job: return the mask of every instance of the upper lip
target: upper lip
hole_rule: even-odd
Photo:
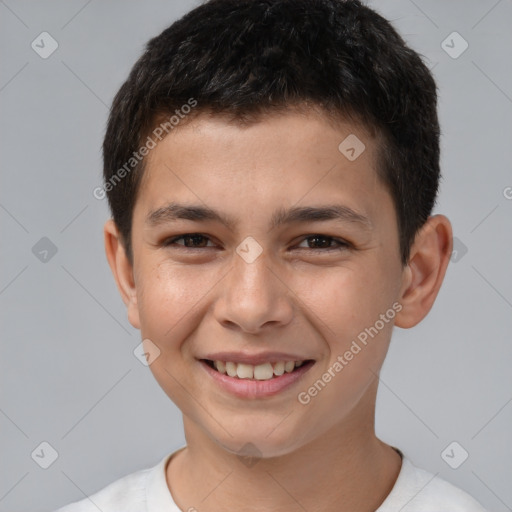
[[[218,361],[240,363],[244,364],[257,365],[267,363],[275,363],[281,361],[304,361],[312,359],[302,356],[281,352],[264,352],[253,354],[231,351],[233,352],[222,352],[210,353],[199,359],[207,359],[213,361]]]

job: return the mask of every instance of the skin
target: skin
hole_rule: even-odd
[[[414,241],[408,266],[401,267],[395,211],[391,197],[375,172],[377,143],[362,127],[346,122],[335,128],[316,112],[300,113],[291,110],[283,115],[274,115],[246,128],[202,114],[169,134],[147,157],[147,167],[134,211],[132,236],[134,264],[129,264],[116,226],[111,219],[104,226],[106,254],[132,324],[161,351],[149,367],[163,390],[183,412],[187,448],[177,453],[166,467],[166,480],[175,501],[182,510],[217,511],[241,509],[255,511],[375,511],[391,491],[402,465],[398,454],[375,436],[374,421],[378,376],[389,346],[393,325],[408,329],[422,320],[431,308],[442,283],[452,249],[451,222],[443,215],[431,216]],[[196,360],[210,351],[258,352],[277,350],[316,360],[314,365],[296,384],[275,396],[258,399],[240,399],[220,389]],[[370,230],[356,223],[331,220],[269,227],[270,218],[277,207],[320,206],[334,203],[348,206],[370,219]],[[153,228],[144,223],[148,213],[170,201],[206,205],[234,218],[236,225],[232,231],[216,221],[176,220]],[[402,308],[306,406],[296,396],[322,377],[364,329],[372,326],[396,302]],[[349,161],[337,147],[350,134],[355,134],[367,147],[355,161]],[[249,264],[235,250],[247,236],[252,236],[262,248],[261,256]],[[173,246],[163,246],[164,240],[188,233],[200,233],[208,238],[195,241],[195,249],[185,249],[183,238]],[[261,456],[248,465],[242,462],[238,452],[248,442],[256,446]],[[307,239],[315,233],[349,242],[349,247],[328,251],[322,247],[337,247],[335,242]]]

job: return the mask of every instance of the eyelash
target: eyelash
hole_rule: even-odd
[[[323,252],[340,251],[348,249],[351,245],[351,244],[343,240],[329,236],[320,234],[311,234],[303,237],[300,242],[301,243],[306,240],[314,238],[326,239],[328,241],[337,243],[339,247],[317,248],[299,248],[308,251],[319,251]],[[200,233],[187,233],[176,237],[165,240],[162,244],[165,247],[180,247],[180,249],[189,250],[206,249],[212,247],[188,247],[183,244],[176,244],[176,241],[184,239],[187,237],[201,237],[210,241],[209,237]]]

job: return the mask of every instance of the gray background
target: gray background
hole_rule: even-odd
[[[1,435],[0,511],[47,511],[93,493],[119,477],[153,464],[184,443],[180,414],[132,351],[140,342],[139,332],[131,328],[103,253],[102,226],[108,215],[107,202],[94,199],[91,191],[101,183],[101,144],[110,102],[147,41],[195,5],[196,1],[28,1],[0,0],[0,97],[2,184],[0,192],[1,247],[0,312],[2,322],[0,427]],[[512,385],[510,332],[512,328],[512,200],[511,143],[512,97],[511,46],[512,1],[389,0],[369,3],[392,21],[411,46],[425,56],[439,84],[443,181],[436,213],[444,213],[452,220],[457,248],[436,304],[427,318],[412,330],[397,329],[382,374],[377,409],[377,433],[383,440],[399,447],[416,463],[470,492],[491,511],[512,510]],[[30,47],[33,40],[45,30],[60,44],[53,55],[44,60]],[[448,466],[440,454],[454,440],[470,454],[458,470]],[[470,44],[457,59],[448,55],[440,45],[455,30]],[[44,441],[57,451],[59,457],[45,470],[35,461]],[[42,237],[50,239],[58,251],[42,262],[31,250]],[[461,50],[461,40],[448,41],[453,51]],[[452,460],[461,457],[461,448],[456,447]]]

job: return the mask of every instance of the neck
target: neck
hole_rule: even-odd
[[[167,482],[176,503],[182,511],[192,510],[214,512],[232,509],[248,510],[248,503],[253,511],[331,512],[374,512],[390,492],[399,474],[401,463],[399,454],[376,437],[374,432],[373,417],[357,422],[350,420],[341,425],[336,425],[321,436],[286,455],[250,460],[229,452],[205,434],[201,428],[185,417],[184,422],[188,446],[173,457],[167,468]]]

